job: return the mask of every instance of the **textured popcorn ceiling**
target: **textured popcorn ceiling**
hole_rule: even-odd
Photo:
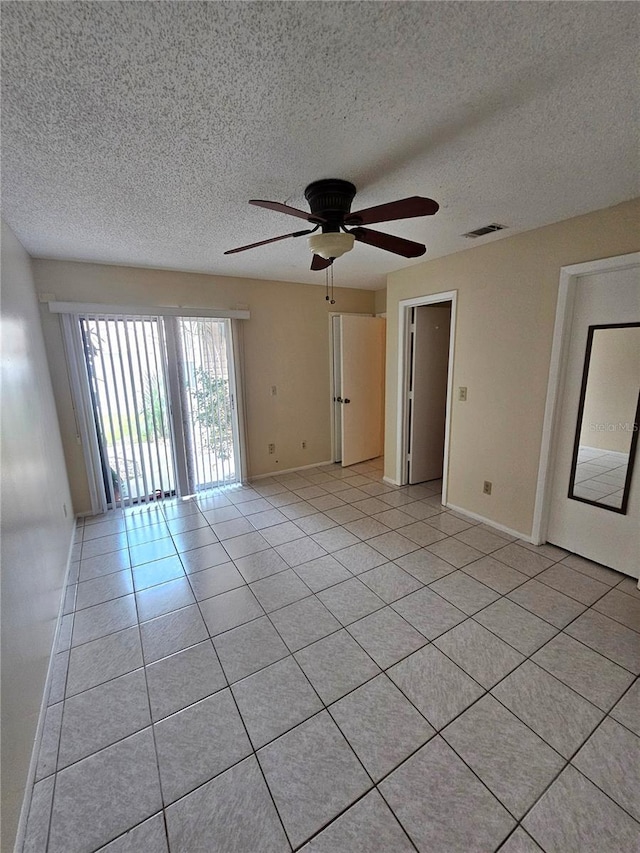
[[[441,210],[436,217],[372,226],[427,243],[432,258],[620,202],[638,194],[638,3],[612,2],[495,3],[405,2],[2,2],[2,124],[3,214],[31,255],[202,271],[217,274],[322,283],[325,273],[309,271],[310,254],[304,237],[225,258],[223,250],[305,227],[300,220],[247,205],[249,197],[267,198],[305,207],[303,188],[316,178],[337,177],[353,181],[358,189],[354,210],[419,193],[439,200]],[[358,243],[352,252],[335,263],[336,284],[380,288],[387,272],[414,263]],[[472,242],[460,234],[492,222],[507,224],[510,230]]]

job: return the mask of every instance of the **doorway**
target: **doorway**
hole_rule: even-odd
[[[456,302],[457,292],[452,291],[399,301],[399,324],[398,433],[396,483],[402,485],[442,478],[442,503],[446,503],[450,423],[452,392]]]
[[[413,485],[442,478],[444,463],[444,444],[445,436],[451,302],[428,305],[418,305],[411,308],[409,318],[409,351],[407,433],[407,482]]]
[[[89,479],[93,480],[92,501],[95,510],[145,503],[174,495],[182,496],[238,481],[240,467],[231,320],[227,319],[171,316],[81,315],[69,326],[72,337],[78,336],[76,371],[80,395],[85,401],[84,443]]]

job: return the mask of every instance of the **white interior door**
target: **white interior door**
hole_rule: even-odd
[[[564,382],[553,452],[553,473],[547,541],[637,578],[640,571],[640,465],[637,459],[632,479],[626,515],[568,497],[583,371],[589,326],[636,322],[640,321],[640,266],[581,276],[577,280],[573,312],[570,324]],[[637,385],[632,393],[638,394]]]
[[[340,315],[340,355],[341,391],[339,404],[342,412],[341,425],[342,467],[381,456],[383,451],[383,420],[385,320],[380,318]]]
[[[342,400],[342,372],[340,338],[340,316],[334,316],[332,319],[332,358],[333,380],[333,427],[334,449],[333,461],[339,463],[342,459],[342,403],[337,401]]]
[[[416,306],[413,310],[411,361],[409,399],[409,428],[408,449],[409,483],[418,483],[441,478],[443,471],[447,394],[451,305],[436,305]]]

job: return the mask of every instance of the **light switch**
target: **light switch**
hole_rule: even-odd
[[[458,392],[458,400],[461,401],[466,401],[467,399],[467,387],[459,387]]]

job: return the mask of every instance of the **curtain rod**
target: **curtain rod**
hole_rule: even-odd
[[[50,301],[49,306],[50,313],[74,314],[85,314],[93,316],[118,315],[133,316],[168,316],[225,318],[246,320],[250,319],[250,310],[183,307],[155,306],[115,305],[96,303],[66,302]]]

